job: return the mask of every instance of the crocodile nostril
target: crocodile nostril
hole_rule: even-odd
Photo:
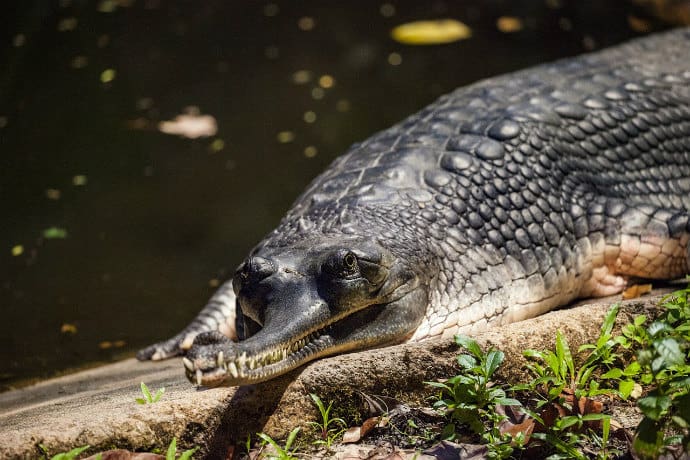
[[[247,260],[244,268],[247,274],[247,279],[250,279],[256,282],[268,277],[276,271],[275,266],[271,260],[255,256]]]

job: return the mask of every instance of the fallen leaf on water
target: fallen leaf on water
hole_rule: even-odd
[[[50,188],[45,191],[45,193],[46,197],[51,200],[59,200],[61,196],[61,192],[57,189]]]
[[[195,139],[201,137],[210,137],[215,135],[218,130],[216,119],[210,115],[201,115],[198,108],[194,107],[188,107],[184,113],[177,116],[172,120],[159,122],[158,127],[159,131],[167,134],[176,135],[188,138]]]
[[[523,29],[523,23],[521,19],[517,17],[507,16],[502,16],[497,19],[496,24],[497,28],[500,32],[507,33],[512,33],[517,32]]]
[[[412,45],[432,45],[449,43],[464,39],[470,38],[472,34],[471,29],[463,23],[453,19],[440,19],[442,20],[419,21],[402,24],[394,28],[391,32],[391,37],[396,41],[403,44]]]
[[[65,229],[57,227],[51,227],[43,230],[43,237],[47,239],[63,239],[67,237],[67,232]]]
[[[77,329],[76,325],[69,323],[63,323],[60,329],[60,332],[64,334],[75,334],[77,333]]]
[[[626,289],[622,294],[622,299],[625,300],[637,298],[643,295],[651,292],[652,288],[652,284],[636,284]]]

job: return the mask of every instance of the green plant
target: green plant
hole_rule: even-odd
[[[665,309],[663,315],[641,331],[643,323],[628,338],[629,342],[637,343],[642,347],[637,352],[637,363],[639,367],[639,379],[642,384],[650,384],[655,387],[644,397],[638,400],[638,407],[644,416],[637,428],[633,448],[640,457],[647,458],[657,458],[671,445],[681,445],[684,450],[690,450],[690,307],[688,301],[690,287],[667,296],[661,301]]]
[[[271,459],[286,460],[299,460],[294,455],[294,451],[292,450],[292,446],[300,430],[300,426],[290,431],[284,447],[281,447],[278,443],[265,433],[260,433],[256,434],[263,440],[263,445],[270,444],[275,451],[275,454],[270,454],[266,456]]]
[[[79,447],[75,448],[67,452],[59,453],[51,457],[50,456],[50,460],[71,460],[76,459],[78,455],[90,448],[89,444]],[[48,449],[43,445],[39,443],[39,447],[44,454],[47,459],[48,456]]]
[[[142,395],[145,397],[141,398],[136,398],[135,401],[139,404],[150,404],[158,402],[164,393],[166,388],[162,387],[156,391],[155,395],[152,395],[147,385],[142,381],[140,385]]]
[[[550,401],[559,400],[564,390],[569,390],[575,397],[576,402],[580,398],[612,393],[612,389],[600,389],[599,380],[593,377],[611,369],[613,365],[622,361],[621,355],[614,351],[618,343],[612,335],[612,331],[619,309],[619,305],[614,305],[607,313],[601,328],[600,334],[595,344],[584,344],[578,349],[578,353],[588,352],[582,364],[577,368],[574,358],[567,341],[561,332],[557,330],[556,337],[555,350],[526,350],[523,355],[539,362],[532,362],[526,366],[537,378],[525,385],[516,386],[515,389],[541,389],[546,398],[537,403],[538,408]]]
[[[166,457],[166,460],[176,460],[177,448],[176,443],[177,442],[174,436],[167,449],[165,457]],[[195,446],[194,448],[185,451],[181,453],[179,457],[177,457],[178,460],[187,460],[191,459],[193,454],[200,448]]]
[[[332,407],[332,401],[326,407],[319,397],[315,394],[310,394],[311,399],[312,399],[320,412],[321,420],[320,422],[311,422],[310,425],[317,431],[319,438],[313,443],[323,445],[328,449],[330,449],[332,444],[339,436],[343,434],[346,429],[346,425],[344,420],[340,418],[332,418],[330,414]]]
[[[543,441],[552,447],[556,452],[548,457],[549,460],[573,459],[580,460],[585,460],[590,458],[582,452],[581,444],[587,439],[591,439],[597,434],[590,430],[586,434],[581,432],[585,423],[600,421],[605,429],[601,431],[606,433],[599,438],[603,448],[600,454],[605,455],[608,441],[610,426],[610,416],[605,414],[597,413],[591,413],[587,414],[575,414],[556,418],[552,424],[546,427],[547,432],[533,433],[532,437]]]
[[[507,458],[513,451],[511,444],[513,437],[500,432],[499,425],[506,417],[496,412],[496,405],[508,405],[521,406],[520,402],[507,396],[502,388],[494,386],[492,377],[504,359],[504,355],[500,350],[491,349],[484,354],[477,342],[466,336],[458,335],[454,338],[458,345],[470,353],[458,355],[457,360],[462,372],[444,382],[427,382],[427,384],[441,390],[433,407],[441,411],[453,421],[446,426],[442,435],[446,439],[453,439],[457,437],[455,423],[466,425],[489,446],[489,458]]]

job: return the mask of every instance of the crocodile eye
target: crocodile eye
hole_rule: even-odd
[[[343,263],[345,268],[349,271],[355,271],[357,268],[357,260],[356,256],[352,253],[348,251],[343,258]]]
[[[358,258],[350,251],[341,250],[334,253],[328,258],[323,267],[324,271],[332,276],[340,278],[348,278],[359,274]]]

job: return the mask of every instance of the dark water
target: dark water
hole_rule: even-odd
[[[29,377],[43,377],[68,368],[129,355],[140,347],[175,333],[199,310],[218,282],[226,278],[249,250],[273,226],[306,184],[348,145],[390,125],[456,87],[484,77],[612,44],[640,34],[629,27],[630,4],[618,1],[428,1],[282,1],[278,2],[114,0],[94,1],[65,0],[4,3],[0,20],[0,297],[0,388]],[[415,47],[398,44],[389,37],[391,27],[412,20],[447,17],[461,20],[472,28],[473,38],[447,45]],[[173,119],[190,105],[216,118],[219,131],[211,137],[189,139],[158,132],[158,121]],[[501,15],[521,18],[524,30],[513,33],[499,32],[495,22]],[[300,85],[294,81],[299,70],[309,70],[312,79]]]

